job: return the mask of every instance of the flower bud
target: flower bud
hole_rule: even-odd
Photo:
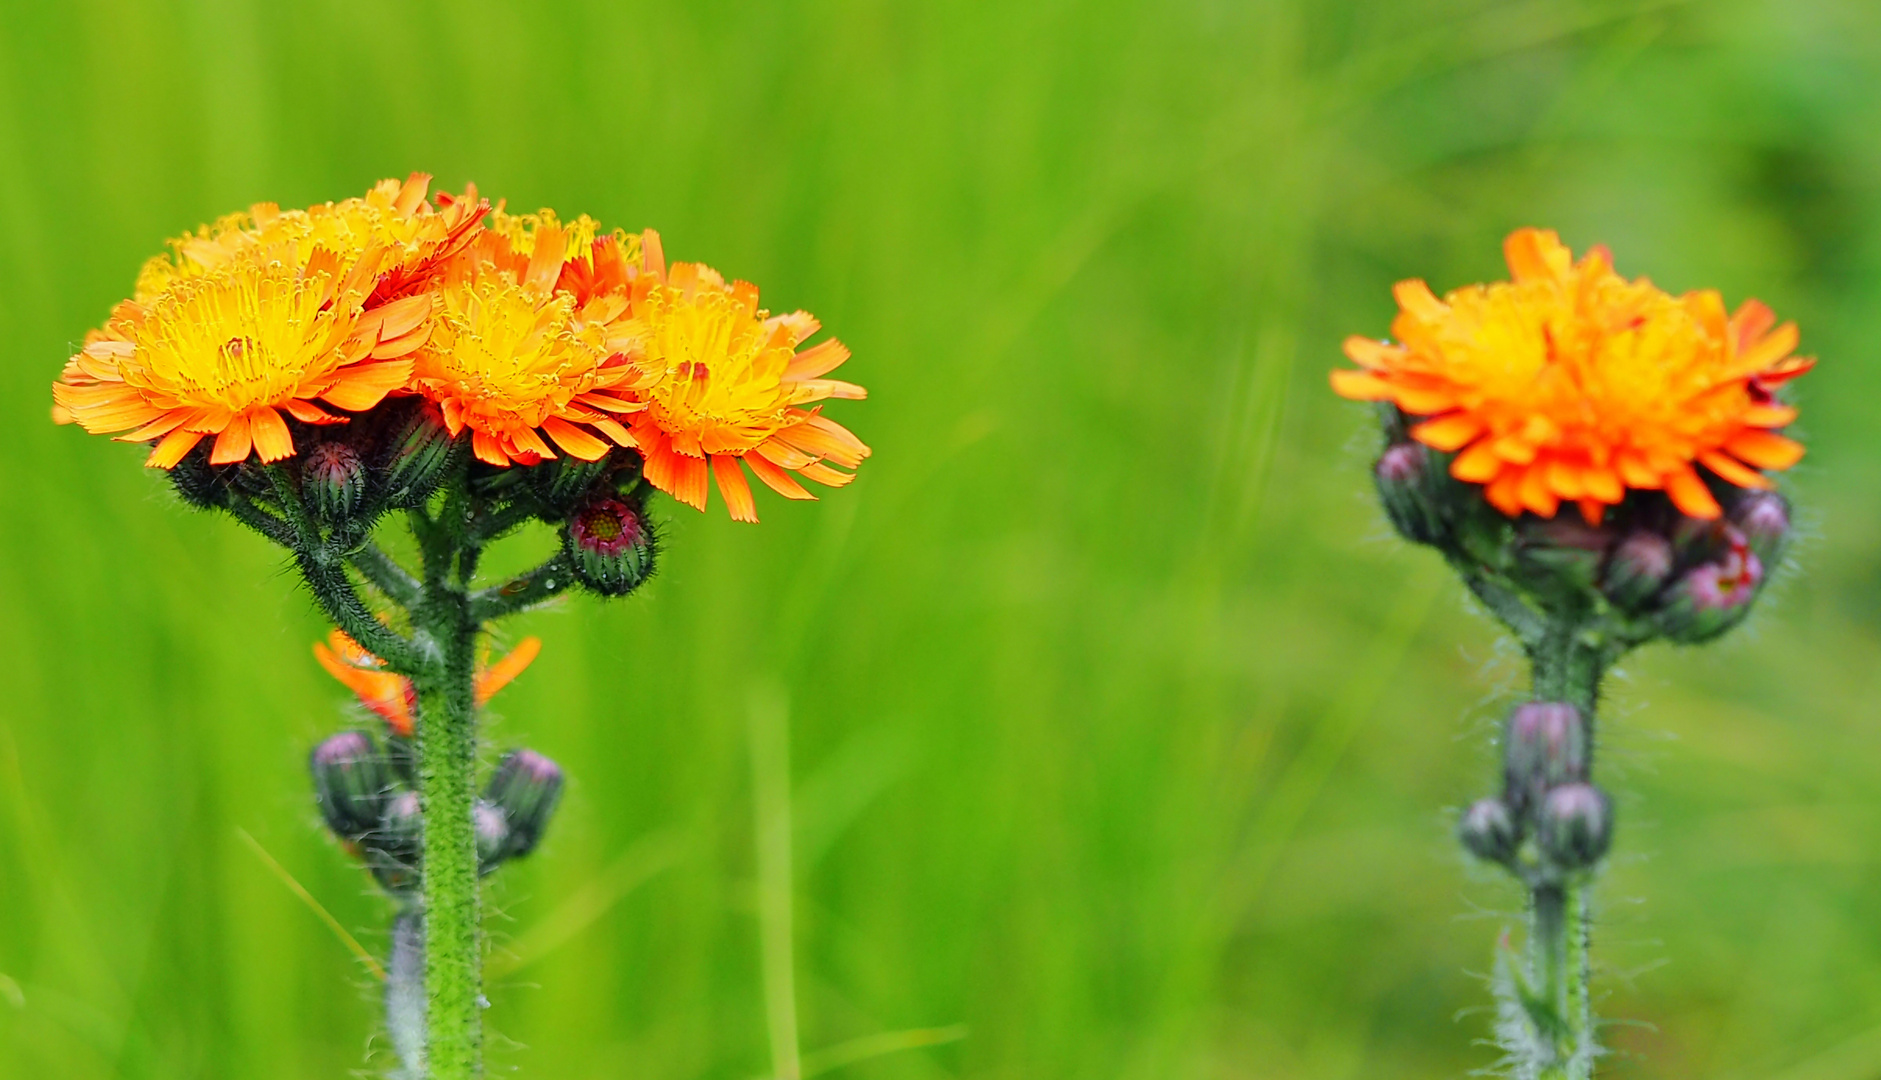
[[[1616,604],[1626,609],[1637,610],[1656,594],[1668,578],[1673,568],[1674,555],[1671,543],[1655,532],[1636,531],[1623,540],[1614,550],[1608,561],[1602,585],[1603,592]]]
[[[427,403],[414,409],[394,432],[389,442],[385,476],[387,506],[404,509],[422,505],[438,484],[460,445],[449,433],[437,408]]]
[[[422,819],[420,799],[416,791],[405,790],[392,796],[377,829],[363,840],[368,867],[382,886],[393,893],[415,888],[419,885],[422,844]]]
[[[500,761],[489,783],[486,798],[500,810],[508,828],[508,836],[501,849],[503,858],[525,856],[537,846],[557,805],[564,781],[563,772],[553,761],[534,751],[523,749],[510,752]]]
[[[1613,815],[1609,798],[1596,787],[1585,783],[1574,783],[1550,791],[1541,808],[1537,834],[1538,843],[1544,857],[1555,866],[1567,870],[1589,869],[1605,855],[1611,844]]]
[[[1586,723],[1580,711],[1571,704],[1554,702],[1530,702],[1515,709],[1508,719],[1505,752],[1505,796],[1519,814],[1537,806],[1551,788],[1586,780],[1590,744]]]
[[[1681,643],[1696,644],[1711,640],[1733,627],[1746,616],[1763,580],[1763,565],[1756,553],[1741,539],[1719,559],[1701,564],[1686,572],[1669,592],[1659,619],[1666,636]]]
[[[303,497],[313,514],[324,523],[335,524],[349,520],[364,504],[366,485],[365,467],[360,455],[349,445],[336,441],[323,441],[307,449],[301,465],[301,480]]]
[[[545,462],[529,471],[542,498],[559,513],[565,513],[583,501],[595,487],[614,467],[611,454],[591,463],[567,455],[553,461]]]
[[[1613,537],[1609,530],[1588,526],[1564,515],[1554,519],[1524,518],[1518,526],[1513,576],[1523,585],[1541,597],[1560,597],[1587,592],[1593,588]]]
[[[1430,451],[1419,443],[1400,442],[1387,448],[1375,464],[1374,477],[1382,505],[1396,529],[1407,539],[1417,543],[1434,544],[1443,534],[1441,517],[1430,496],[1430,475],[1434,465]]]
[[[1750,491],[1744,495],[1733,509],[1731,516],[1736,527],[1765,567],[1778,566],[1791,534],[1791,519],[1788,503],[1780,494],[1768,491]]]
[[[390,775],[383,757],[371,736],[361,731],[349,731],[332,736],[318,745],[310,754],[310,768],[315,784],[316,802],[328,827],[343,840],[356,843],[378,829],[388,801],[391,785]]]
[[[497,868],[508,854],[507,847],[513,835],[502,809],[488,801],[480,799],[474,805],[472,814],[479,864],[479,876],[486,876]]]
[[[199,509],[213,509],[221,507],[227,503],[227,485],[207,462],[205,454],[198,452],[185,455],[167,474],[179,497],[188,504]]]
[[[1464,813],[1459,823],[1458,836],[1464,846],[1477,857],[1486,861],[1507,864],[1514,858],[1520,839],[1520,831],[1517,821],[1507,805],[1498,798],[1484,798],[1471,805]]]
[[[612,496],[590,500],[573,512],[564,530],[564,543],[574,565],[577,577],[590,589],[605,596],[622,596],[633,590],[652,573],[655,553],[654,538],[638,502],[632,505]]]

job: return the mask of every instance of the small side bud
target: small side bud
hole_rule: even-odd
[[[565,513],[585,500],[598,483],[613,469],[612,454],[590,462],[566,455],[556,460],[542,463],[529,471],[542,499],[557,512]]]
[[[1430,497],[1430,473],[1434,465],[1430,451],[1419,443],[1400,442],[1388,447],[1375,464],[1374,477],[1382,505],[1395,528],[1407,539],[1415,543],[1434,544],[1443,534],[1441,518]]]
[[[1495,798],[1483,798],[1467,808],[1459,822],[1458,836],[1465,848],[1478,858],[1494,863],[1507,864],[1513,860],[1520,840],[1520,832],[1516,819],[1505,802]]]
[[[411,890],[419,886],[422,843],[422,819],[419,794],[407,789],[392,796],[377,829],[366,837],[363,844],[368,867],[383,888],[395,893]]]
[[[411,414],[394,432],[389,442],[385,470],[386,504],[394,508],[407,509],[422,505],[436,487],[458,450],[458,442],[450,435],[437,408],[427,403],[413,410]]]
[[[577,578],[590,589],[605,596],[621,596],[630,592],[652,574],[655,553],[653,535],[640,508],[616,498],[604,497],[589,501],[574,511],[564,529],[564,542],[575,568]]]
[[[488,801],[500,810],[508,828],[508,836],[502,848],[502,858],[526,856],[537,846],[557,805],[564,782],[562,770],[553,761],[538,753],[524,749],[509,752],[499,763],[490,781],[486,795]]]
[[[320,520],[329,525],[346,521],[359,511],[365,501],[366,475],[364,464],[358,452],[343,442],[323,441],[306,450],[301,466],[302,494],[309,508]]]
[[[1554,866],[1571,871],[1591,868],[1606,854],[1611,844],[1613,821],[1611,803],[1606,794],[1590,784],[1576,782],[1550,791],[1541,808],[1537,839],[1543,855]]]
[[[1525,518],[1518,527],[1514,575],[1521,584],[1543,597],[1557,597],[1586,593],[1594,588],[1607,552],[1613,543],[1613,534],[1606,529],[1588,526],[1578,520],[1563,515],[1553,519]]]
[[[313,776],[317,804],[328,827],[343,840],[357,843],[378,829],[388,801],[391,787],[390,776],[385,760],[371,736],[361,731],[349,731],[332,736],[315,747],[310,756],[310,770]]]
[[[1628,536],[1614,550],[1608,561],[1602,585],[1603,592],[1616,604],[1628,610],[1636,610],[1648,602],[1662,587],[1670,575],[1674,565],[1674,553],[1671,543],[1661,535],[1646,531],[1637,531]]]
[[[1733,509],[1731,516],[1734,524],[1764,567],[1778,567],[1792,533],[1790,508],[1783,496],[1771,491],[1750,491],[1745,494]]]
[[[503,810],[488,801],[479,799],[474,806],[472,814],[479,864],[479,876],[486,876],[495,870],[509,854],[507,850],[512,834]]]
[[[1686,572],[1669,592],[1659,622],[1667,637],[1680,643],[1696,644],[1711,640],[1738,624],[1746,615],[1763,582],[1763,565],[1756,553],[1740,540],[1719,559],[1701,564]]]
[[[1530,702],[1512,711],[1507,726],[1505,753],[1505,796],[1519,814],[1539,804],[1551,788],[1586,780],[1589,751],[1588,728],[1580,711],[1571,704],[1554,702]]]

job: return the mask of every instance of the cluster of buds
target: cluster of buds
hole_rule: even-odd
[[[194,507],[238,513],[248,506],[266,511],[264,518],[242,517],[246,524],[280,527],[284,546],[303,548],[309,538],[288,532],[287,525],[300,522],[336,551],[348,551],[363,541],[386,513],[427,506],[449,470],[464,466],[474,502],[465,526],[479,544],[494,540],[534,519],[559,531],[571,571],[567,581],[607,597],[625,596],[653,573],[658,541],[645,510],[651,489],[642,478],[642,457],[636,450],[616,447],[594,462],[568,457],[499,468],[469,457],[468,434],[451,437],[435,405],[405,398],[356,417],[344,426],[313,426],[291,418],[286,421],[304,451],[280,464],[276,473],[253,459],[230,465],[211,465],[206,446],[192,451],[168,473],[179,495]]]
[[[1388,443],[1373,470],[1381,501],[1395,528],[1409,540],[1437,548],[1471,580],[1487,580],[1518,596],[1544,618],[1572,612],[1577,621],[1595,623],[1626,647],[1661,638],[1684,644],[1708,642],[1741,622],[1781,559],[1792,532],[1789,505],[1780,494],[1712,481],[1709,488],[1724,509],[1720,517],[1707,521],[1682,514],[1662,491],[1628,491],[1625,501],[1590,522],[1569,510],[1547,519],[1529,512],[1512,518],[1485,502],[1480,486],[1454,479],[1449,468],[1452,456],[1408,439],[1405,415],[1389,404],[1382,407]]]
[[[1591,735],[1586,717],[1571,703],[1530,702],[1517,707],[1508,718],[1505,736],[1504,784],[1501,796],[1481,799],[1466,809],[1459,824],[1459,837],[1466,848],[1479,858],[1504,865],[1531,882],[1558,881],[1593,868],[1611,847],[1613,813],[1610,797],[1589,782]]]
[[[394,735],[383,749],[368,732],[354,730],[337,734],[317,745],[310,757],[317,804],[329,829],[366,865],[380,885],[395,896],[409,899],[420,884],[422,818],[409,741]],[[508,860],[528,855],[537,847],[556,808],[563,784],[563,772],[552,760],[524,748],[503,756],[473,810],[480,876],[487,876]]]

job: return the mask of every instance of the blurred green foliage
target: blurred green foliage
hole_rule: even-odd
[[[1715,649],[1638,655],[1606,715],[1602,773],[1621,795],[1620,853],[1599,893],[1598,984],[1617,1076],[1868,1080],[1881,1070],[1881,756],[1873,737],[1881,636],[1881,466],[1872,326],[1881,294],[1881,16],[1870,3],[1760,0],[1640,4],[1554,0],[644,3],[8,0],[0,26],[0,657],[0,1076],[68,1080],[322,1079],[388,1063],[371,977],[240,839],[244,829],[375,950],[388,914],[366,880],[316,827],[303,755],[349,714],[307,648],[325,629],[277,553],[230,523],[183,510],[132,449],[47,423],[48,381],[165,237],[258,199],[305,205],[419,168],[510,200],[663,231],[667,251],[761,283],[772,308],[809,307],[856,351],[845,372],[874,395],[838,411],[877,451],[854,486],[809,506],[762,498],[758,528],[668,504],[664,572],[639,596],[612,606],[579,599],[514,626],[546,639],[544,658],[498,701],[492,748],[528,743],[563,762],[574,784],[545,849],[494,886],[493,1071],[529,1078],[749,1078],[769,1070],[749,752],[751,702],[780,686],[789,702],[798,1027],[806,1054],[892,1032],[966,1024],[967,1039],[844,1065],[857,1078],[1455,1077],[1486,1063],[1483,972],[1515,895],[1453,850],[1449,814],[1491,785],[1490,733],[1522,672],[1429,555],[1391,539],[1367,491],[1370,419],[1324,386],[1344,333],[1386,331],[1392,280],[1424,275],[1440,289],[1500,274],[1499,239],[1517,224],[1553,224],[1577,247],[1608,242],[1623,272],[1770,301],[1825,362],[1798,387],[1812,456],[1789,480],[1812,534],[1752,625]]]

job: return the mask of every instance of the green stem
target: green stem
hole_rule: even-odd
[[[573,572],[565,554],[558,553],[540,565],[499,585],[477,591],[471,598],[471,617],[477,624],[526,609],[566,592],[573,584]]]
[[[368,541],[349,555],[353,564],[365,578],[394,602],[409,610],[418,604],[422,596],[422,583],[377,545]]]
[[[427,588],[424,604],[414,616],[442,653],[443,663],[434,675],[417,679],[420,700],[419,743],[420,796],[423,821],[423,894],[428,1045],[426,1058],[432,1080],[473,1080],[481,1075],[481,983],[480,909],[475,836],[472,821],[477,738],[475,729],[474,650],[477,624],[471,620],[468,599],[460,587]]]

